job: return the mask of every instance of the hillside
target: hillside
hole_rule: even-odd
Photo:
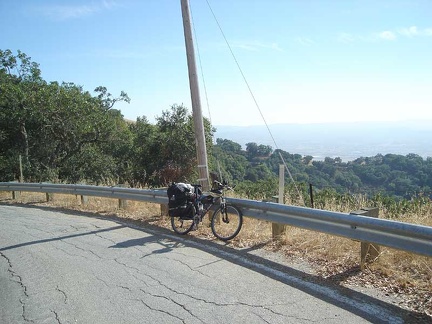
[[[411,153],[417,154],[424,158],[432,156],[432,147],[430,143],[432,139],[432,121],[388,122],[329,123],[321,124],[280,124],[268,125],[278,147],[286,152],[313,156],[315,160],[322,160],[326,157],[340,157],[344,162],[351,161],[359,157],[370,157],[379,154],[386,154],[390,153],[404,155]],[[245,143],[254,142],[260,144],[269,145],[276,148],[270,135],[265,125],[255,126],[228,126],[218,125],[216,129],[215,138],[229,139],[245,147]]]

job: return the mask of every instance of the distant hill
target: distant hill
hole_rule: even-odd
[[[430,121],[386,122],[327,123],[317,124],[280,124],[268,125],[278,147],[286,152],[312,156],[317,160],[322,160],[326,157],[339,157],[345,162],[353,160],[359,157],[367,157],[374,156],[380,153],[384,155],[390,153],[404,155],[415,153],[425,158],[432,157],[432,120]],[[221,126],[216,126],[215,138],[229,139],[245,147],[246,143],[253,142],[260,144],[269,145],[276,148],[266,126]]]

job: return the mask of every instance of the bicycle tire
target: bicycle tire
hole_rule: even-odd
[[[221,206],[214,212],[211,221],[211,229],[214,235],[219,239],[223,241],[227,241],[232,239],[237,236],[241,229],[243,222],[243,217],[240,211],[236,207],[232,205],[226,204],[225,207]],[[228,222],[224,220],[224,216],[228,218]],[[223,216],[223,212],[227,213]]]
[[[189,233],[192,229],[194,225],[194,222],[193,215],[195,215],[196,208],[193,205],[192,208],[189,214],[189,217],[181,217],[177,216],[171,217],[171,226],[175,233],[182,235]]]
[[[192,230],[194,224],[194,220],[192,219],[183,219],[180,217],[171,217],[171,226],[175,233],[182,235],[184,235],[188,233]]]

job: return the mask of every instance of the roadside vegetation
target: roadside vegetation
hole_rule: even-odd
[[[152,125],[144,115],[132,122],[124,119],[120,111],[114,108],[118,101],[131,101],[125,91],[114,97],[104,86],[97,87],[92,93],[73,83],[49,82],[43,79],[39,65],[24,53],[0,49],[0,182],[11,181],[68,183],[83,183],[99,185],[125,184],[137,188],[163,187],[172,182],[194,182],[197,177],[195,142],[192,115],[185,106],[174,104],[169,110],[163,111]],[[312,157],[273,149],[272,146],[249,143],[244,147],[228,139],[213,138],[215,130],[209,121],[204,119],[210,170],[231,184],[235,184],[237,197],[261,200],[272,200],[278,193],[278,171],[282,156],[290,173],[286,174],[285,203],[289,204],[343,212],[350,212],[365,207],[378,207],[382,218],[432,226],[432,156],[425,159],[414,153],[405,156],[393,154],[362,157],[350,162],[328,157],[321,161],[315,161]],[[288,257],[313,264],[316,274],[342,284],[377,287],[388,293],[402,296],[401,304],[432,316],[432,259],[384,248],[377,261],[369,264],[364,272],[359,270],[359,243],[349,240],[296,228],[287,228],[284,236],[278,241],[271,240],[271,225],[255,220],[247,219],[240,235],[230,243],[233,247],[240,248],[260,246],[283,253]],[[114,200],[93,198],[84,206],[73,196],[59,196],[50,204],[60,207],[84,210],[169,227],[167,218],[160,217],[159,206],[131,202],[126,210],[120,210]],[[41,204],[43,196],[23,193],[20,202]],[[213,239],[207,228],[203,225],[201,230],[192,234],[208,239]],[[0,192],[1,202],[11,202],[9,193]]]
[[[173,181],[193,182],[197,179],[196,150],[192,115],[185,106],[175,104],[156,118],[156,124],[151,124],[144,115],[132,122],[124,119],[120,111],[114,108],[118,101],[130,102],[130,97],[123,91],[117,96],[113,95],[103,86],[97,87],[92,93],[71,82],[49,82],[43,79],[39,65],[24,53],[18,51],[16,55],[9,50],[0,50],[0,181],[53,182],[99,184],[126,184],[132,187],[162,187]],[[238,191],[253,199],[270,199],[274,194],[274,187],[282,156],[292,177],[286,171],[286,184],[300,186],[303,195],[307,198],[310,183],[315,191],[324,193],[333,191],[347,197],[360,194],[369,197],[378,196],[382,199],[410,200],[414,197],[430,197],[432,190],[432,156],[425,159],[414,153],[405,156],[395,154],[377,155],[373,157],[361,157],[353,161],[344,162],[339,158],[326,158],[322,161],[315,161],[312,157],[288,152],[252,142],[244,147],[228,139],[214,138],[214,128],[206,118],[204,124],[210,171],[215,172],[230,183],[238,185]]]

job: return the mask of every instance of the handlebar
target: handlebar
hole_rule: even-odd
[[[222,190],[234,190],[235,186],[229,186],[225,181],[222,183],[216,180],[214,180],[214,184],[215,184],[217,188],[212,188],[210,191],[217,194],[221,194],[223,193],[219,191]],[[202,185],[196,184],[192,184],[192,185],[194,188],[194,193],[197,193],[197,189],[202,187]]]
[[[236,187],[234,186],[232,187],[228,186],[228,184],[226,182],[222,183],[216,180],[214,180],[214,184],[216,184],[219,188],[218,187],[219,191],[221,189],[232,190]]]

